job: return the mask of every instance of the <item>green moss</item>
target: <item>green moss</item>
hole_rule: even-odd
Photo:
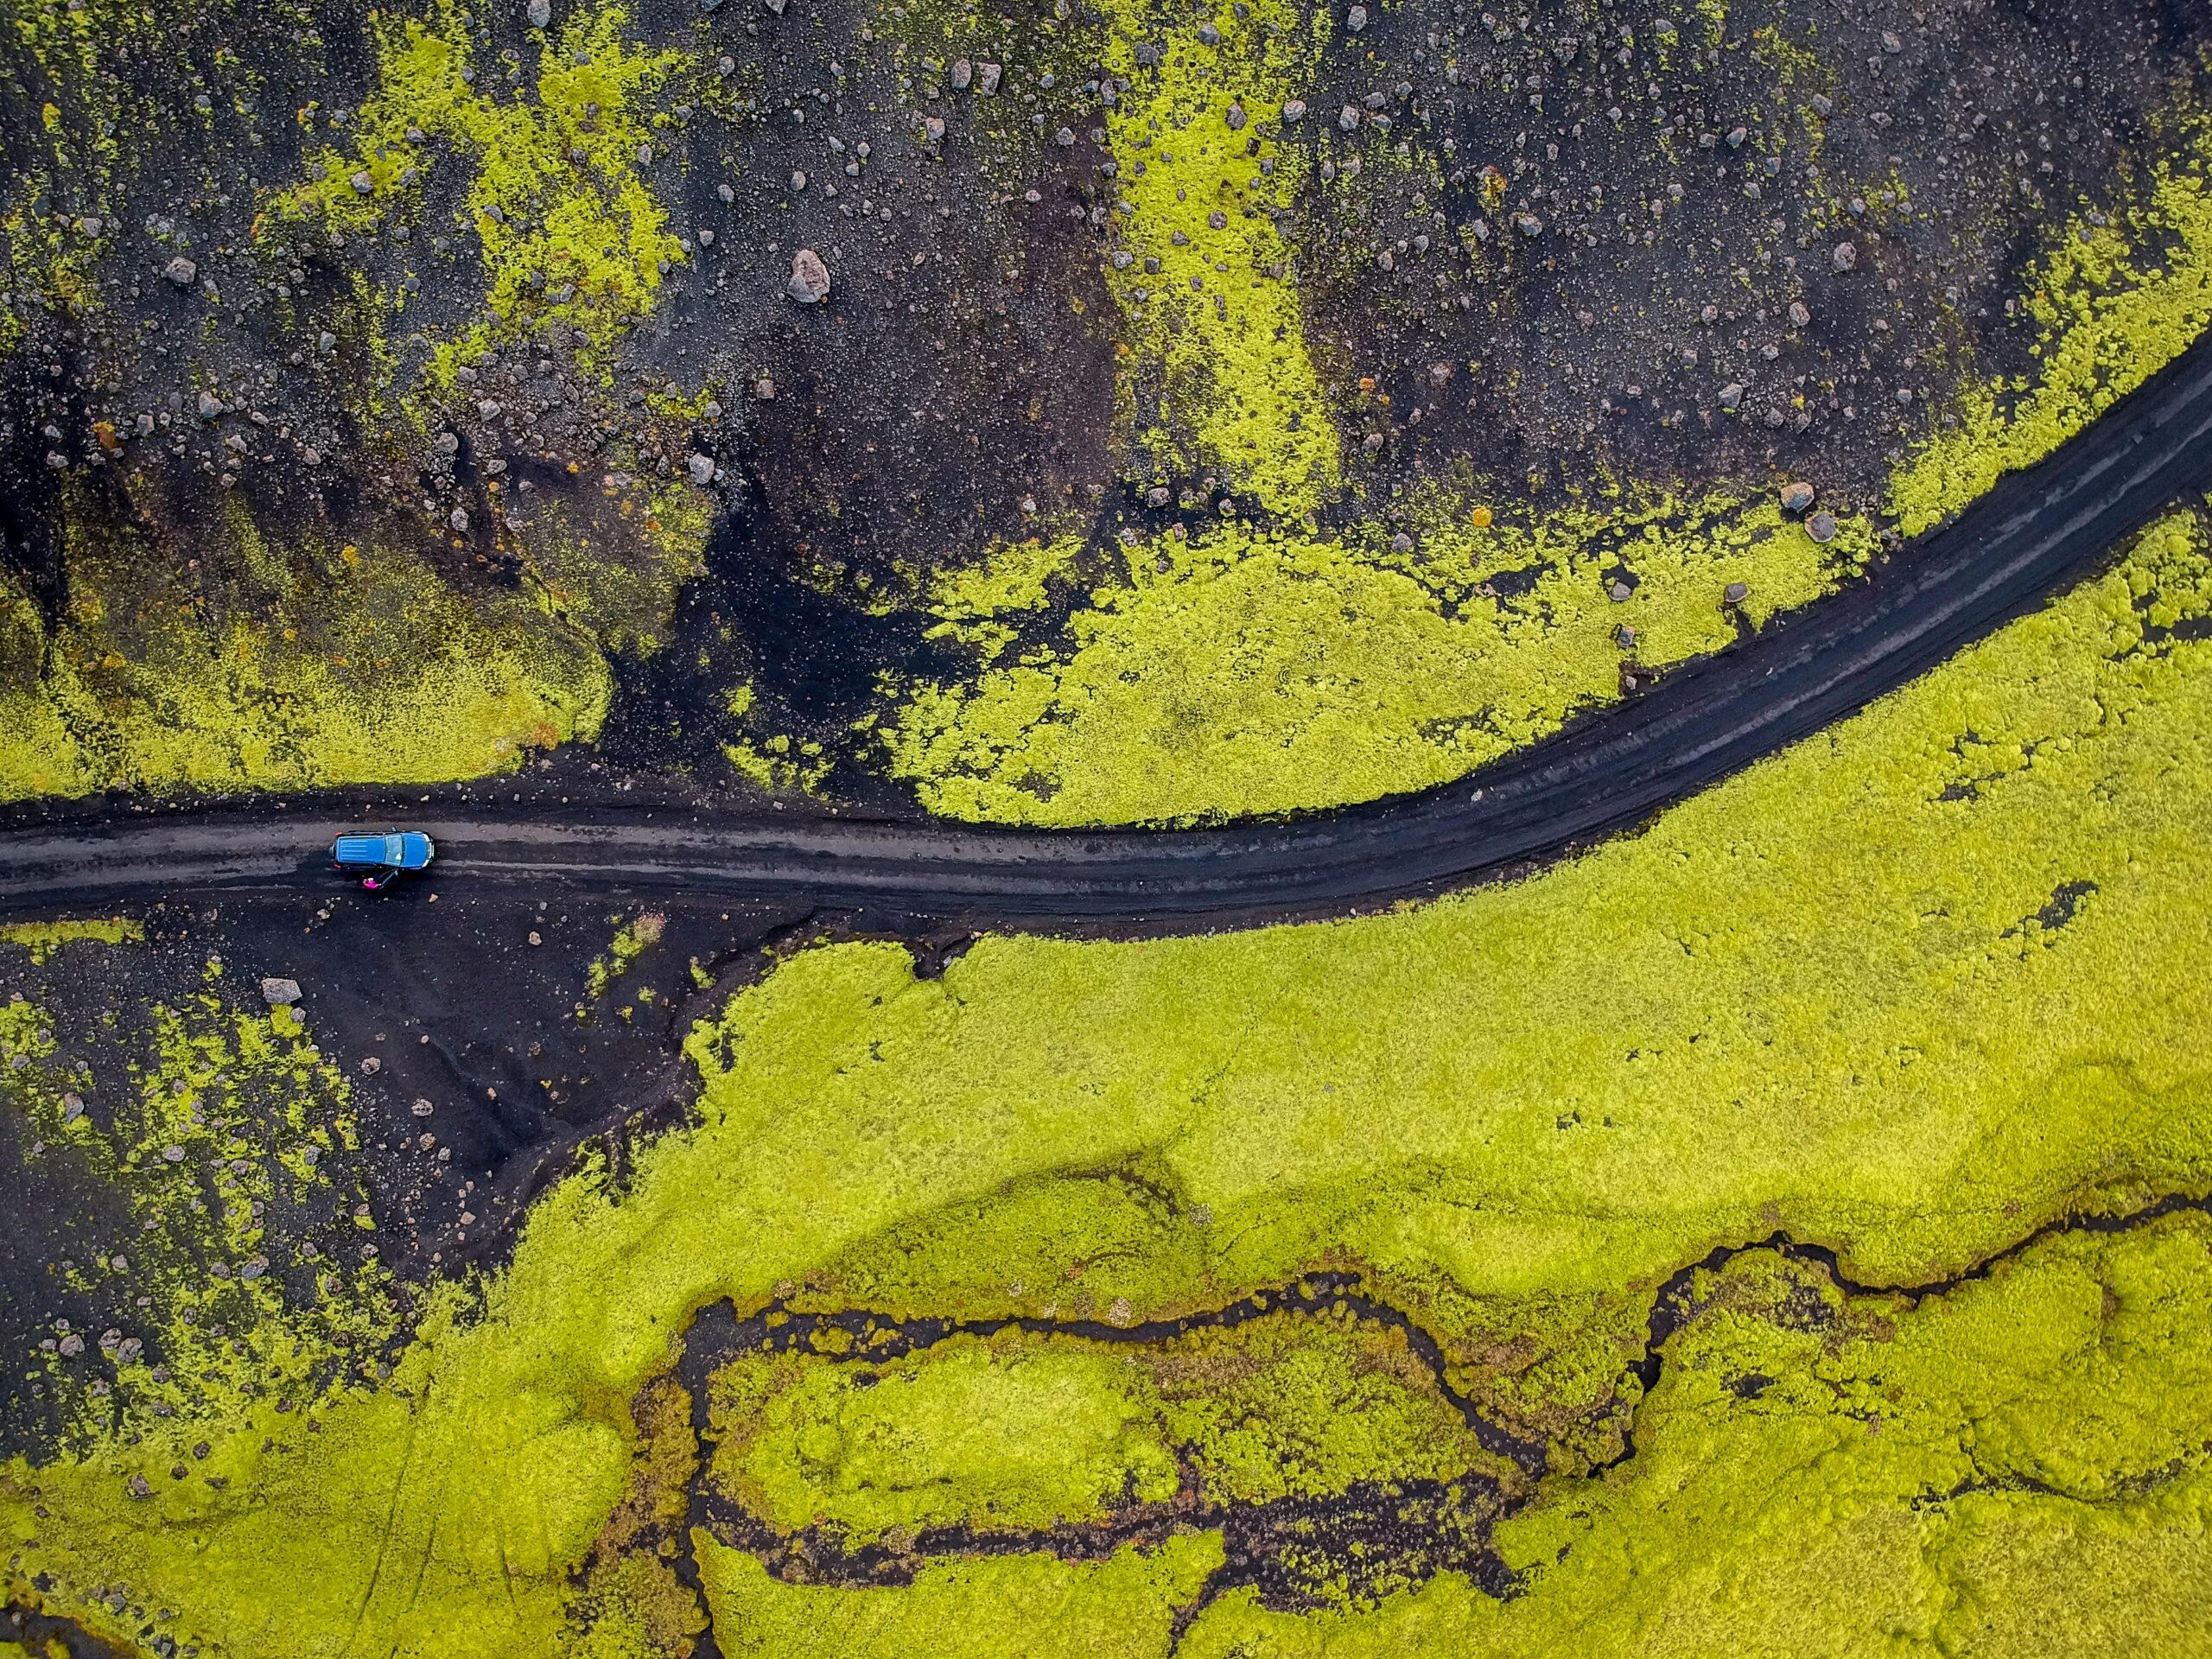
[[[1479,1368],[1507,1305],[1616,1306],[1718,1245],[1783,1232],[1831,1247],[1861,1281],[1911,1281],[1962,1268],[2066,1212],[2132,1210],[2157,1191],[2212,1189],[2207,948],[2212,648],[2189,623],[2212,612],[2202,529],[2185,517],[2149,536],[2122,565],[1845,724],[1542,877],[1359,921],[1132,944],[987,938],[926,982],[895,946],[841,945],[789,959],[691,1039],[704,1082],[697,1122],[642,1145],[614,1188],[596,1163],[547,1192],[467,1319],[452,1297],[423,1320],[386,1384],[318,1405],[319,1433],[242,1413],[238,1443],[277,1442],[217,1498],[165,1480],[167,1464],[90,1421],[84,1447],[41,1468],[11,1465],[0,1499],[10,1551],[67,1594],[118,1580],[179,1613],[175,1636],[247,1651],[505,1653],[557,1648],[582,1594],[573,1580],[629,1480],[638,1432],[626,1402],[668,1365],[695,1309],[726,1296],[753,1306],[903,1228],[910,1240],[1024,1185],[1141,1166],[1205,1243],[1128,1275],[1138,1319],[1324,1265],[1352,1267],[1433,1329],[1464,1375]],[[781,1586],[704,1543],[726,1641],[772,1651],[835,1625],[845,1644],[983,1642],[1021,1609],[1021,1637],[1101,1646],[1090,1607],[1116,1639],[1153,1652],[1177,1592],[1051,1601],[1137,1567],[931,1563],[912,1592]],[[2005,1468],[2140,1470],[2168,1445],[2131,1426],[2103,1463],[2031,1412]],[[1802,1441],[1808,1494],[1844,1422]],[[2071,1618],[2104,1589],[2048,1586]],[[1891,1583],[1876,1556],[1845,1554],[1871,1589]],[[1594,1489],[1567,1484],[1558,1509],[1570,1522]],[[143,1469],[159,1496],[133,1501],[124,1479]],[[993,1268],[982,1256],[958,1264],[971,1287]]]
[[[605,995],[613,981],[626,973],[633,960],[661,938],[666,918],[658,912],[644,912],[618,927],[607,954],[594,958],[586,969],[587,992],[594,1001]]]
[[[2212,1225],[2190,1214],[2117,1238],[2077,1234],[2050,1240],[1991,1276],[1916,1306],[1895,1298],[1842,1296],[1821,1272],[1758,1253],[1699,1281],[1696,1317],[1667,1345],[1662,1383],[1638,1414],[1637,1457],[1605,1481],[1563,1483],[1541,1504],[1499,1529],[1500,1548],[1526,1574],[1522,1595],[1490,1603],[1449,1578],[1366,1613],[1303,1619],[1262,1613],[1247,1592],[1228,1595],[1198,1618],[1183,1650],[1202,1656],[1639,1654],[1937,1652],[1980,1656],[2188,1650],[2212,1613],[2212,1480],[2205,1465],[2212,1360]]]
[[[877,1541],[889,1531],[964,1523],[982,1530],[1026,1530],[1098,1518],[1124,1498],[1162,1502],[1177,1490],[1175,1461],[1159,1437],[1157,1405],[1136,1366],[1089,1344],[1022,1342],[1017,1334],[1011,1341],[957,1337],[921,1355],[882,1367],[832,1366],[796,1357],[739,1359],[715,1378],[715,1426],[724,1437],[714,1461],[719,1484],[785,1532],[823,1522],[857,1544]]]
[[[99,1256],[86,1284],[114,1297],[132,1287],[131,1346],[81,1361],[47,1346],[40,1357],[48,1387],[137,1440],[149,1460],[206,1433],[224,1438],[226,1452],[199,1472],[226,1474],[244,1453],[248,1422],[281,1397],[293,1402],[344,1383],[341,1372],[367,1362],[392,1334],[397,1323],[364,1192],[334,1188],[324,1159],[356,1143],[348,1081],[317,1049],[292,1009],[242,1012],[209,989],[176,1007],[156,1006],[138,1057],[113,1068],[66,1049],[43,1010],[20,995],[0,1008],[0,1101],[26,1120],[29,1160],[54,1180],[112,1190],[138,1225],[122,1249]],[[272,1260],[266,1229],[270,1208],[288,1212],[297,1258]]]
[[[49,632],[27,595],[3,588],[8,671],[0,677],[0,798],[82,794],[105,788],[283,787],[358,782],[424,783],[513,769],[527,749],[596,734],[612,691],[611,672],[593,641],[519,596],[497,596],[474,606],[411,556],[396,549],[308,544],[280,557],[240,516],[232,527],[251,575],[245,589],[210,603],[203,594],[143,591],[105,550],[79,539],[69,560],[77,603]]]
[[[429,23],[410,19],[378,23],[378,86],[346,127],[308,162],[309,178],[280,200],[271,231],[288,219],[315,219],[340,234],[371,232],[395,218],[416,218],[429,175],[442,164],[469,168],[461,224],[475,235],[486,280],[484,318],[437,347],[431,375],[435,385],[450,385],[454,369],[555,319],[569,325],[590,349],[603,353],[625,327],[652,308],[664,265],[685,257],[661,203],[640,171],[639,152],[652,138],[648,100],[682,60],[677,54],[639,50],[626,35],[627,8],[612,3],[569,16],[555,35],[540,40],[534,100],[503,99],[476,85],[464,16],[448,4]],[[387,302],[404,313],[408,296],[400,289]]]
[[[33,966],[41,965],[64,945],[78,942],[95,942],[115,945],[144,939],[143,924],[130,918],[110,918],[64,920],[42,923],[16,923],[0,925],[0,942],[27,948]]]
[[[1273,216],[1291,207],[1306,177],[1306,151],[1281,143],[1280,107],[1312,75],[1326,18],[1274,0],[1206,10],[1220,43],[1203,44],[1194,18],[1167,32],[1156,67],[1140,67],[1135,54],[1154,19],[1122,0],[1106,48],[1105,67],[1132,87],[1105,115],[1122,207],[1122,244],[1134,262],[1107,274],[1124,320],[1125,351],[1116,399],[1133,463],[1173,478],[1210,472],[1269,514],[1294,520],[1317,509],[1338,490],[1340,465],[1337,433],[1307,345],[1287,243]]]
[[[2026,314],[2037,324],[2037,372],[1968,391],[1959,411],[1961,425],[1923,443],[1891,483],[1891,509],[1908,534],[1916,534],[1956,512],[2003,474],[2039,461],[2187,347],[2212,320],[2212,194],[2204,174],[2212,155],[2212,124],[2190,122],[2188,149],[2180,161],[2160,163],[2142,200],[2123,206],[2115,218],[2077,219],[2058,235],[2051,250],[2031,270]]]
[[[1573,711],[1621,696],[1624,671],[1676,662],[1733,641],[1738,614],[1757,624],[1825,594],[1872,554],[1873,526],[1853,518],[1825,549],[1770,504],[1656,499],[1531,513],[1491,508],[1464,481],[1434,492],[1416,507],[1417,546],[1395,552],[1375,534],[1339,541],[1230,523],[1193,541],[1166,537],[1132,544],[1120,580],[1099,587],[1071,621],[1070,646],[1004,660],[1005,625],[940,607],[943,632],[978,646],[979,678],[918,688],[884,739],[893,773],[913,780],[930,810],[957,817],[1056,824],[1231,817],[1369,798],[1445,781],[1554,729]],[[1734,581],[1748,588],[1739,607],[1723,599]],[[1611,584],[1624,575],[1633,592],[1616,601]]]
[[[1224,1558],[1219,1536],[1213,1534],[1174,1535],[1153,1552],[1125,1548],[1101,1563],[1071,1564],[1034,1554],[926,1566],[909,1589],[859,1590],[784,1584],[770,1577],[757,1561],[700,1532],[693,1535],[719,1647],[729,1656],[836,1653],[843,1659],[904,1659],[919,1648],[963,1656],[1023,1656],[1025,1659],[1127,1659],[1166,1653],[1175,1610],[1196,1599],[1207,1577]]]

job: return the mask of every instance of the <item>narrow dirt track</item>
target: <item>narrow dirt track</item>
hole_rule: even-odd
[[[1464,779],[1423,792],[1280,822],[1185,830],[1024,831],[847,820],[782,822],[669,810],[606,809],[569,816],[455,804],[397,810],[439,842],[436,880],[660,894],[805,896],[818,904],[907,917],[1135,924],[1345,910],[1525,866],[1628,826],[1857,710],[2044,600],[2187,493],[2212,486],[2212,339],[2206,339],[2041,465],[2006,478],[1956,520],[1920,539],[1866,580],[1739,645],[1669,673],[1649,692],[1577,721],[1562,733]],[[239,890],[283,895],[333,889],[321,851],[340,830],[390,822],[393,813],[292,797],[284,808],[231,806],[43,825],[0,835],[0,908],[49,910],[69,904],[119,905]]]

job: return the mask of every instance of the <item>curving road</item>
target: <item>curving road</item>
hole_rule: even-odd
[[[440,882],[556,884],[614,892],[790,897],[911,918],[1129,922],[1342,909],[1521,867],[1625,827],[1863,707],[2060,589],[2187,492],[2212,488],[2212,337],[2205,339],[2043,464],[2005,478],[1971,508],[1861,582],[1743,644],[1669,673],[1643,696],[1579,720],[1560,734],[1459,781],[1414,794],[1281,822],[1187,830],[1029,831],[831,819],[787,823],[677,811],[608,809],[567,816],[463,806],[405,818],[438,839]],[[0,835],[0,906],[20,909],[143,902],[179,893],[330,892],[320,850],[342,829],[364,827],[370,812],[296,799],[287,807],[211,808],[127,821],[50,825]]]

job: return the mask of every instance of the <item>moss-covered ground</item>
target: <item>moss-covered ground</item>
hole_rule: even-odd
[[[2203,1540],[2196,1374],[2212,1279],[2202,1217],[2151,1206],[2212,1192],[2202,981],[2212,566],[2201,520],[2179,514],[2113,569],[1859,717],[1608,847],[1531,880],[1359,921],[1123,944],[988,938],[927,980],[896,945],[804,950],[694,1031],[699,1118],[633,1148],[615,1183],[588,1165],[537,1199],[503,1268],[438,1291],[378,1371],[325,1371],[303,1395],[211,1389],[203,1420],[86,1413],[75,1439],[4,1477],[11,1590],[126,1643],[147,1630],[230,1653],[642,1651],[684,1624],[692,1576],[728,1650],[812,1652],[830,1630],[855,1650],[1033,1651],[1039,1642],[1239,1650],[1790,1649],[2091,1652],[2190,1630]],[[689,1412],[657,1408],[701,1309],[724,1300],[766,1323],[836,1308],[1024,1325],[1022,1333],[915,1343],[874,1363],[865,1332],[767,1359],[734,1355]],[[1516,1494],[1451,1565],[1393,1544],[1428,1478],[1477,1465],[1448,1396],[1538,1458],[1486,1465]],[[1205,1314],[1327,1271],[1414,1322],[1441,1369],[1390,1357],[1388,1328],[1299,1313],[1200,1335]],[[60,1051],[18,1004],[10,1109],[45,1115],[86,1058]],[[207,1062],[227,1079],[253,1043],[296,1044],[266,1017]],[[643,1527],[663,1541],[625,1575],[588,1567]],[[193,1436],[222,1441],[226,1487],[189,1478]],[[1001,1539],[987,1554],[930,1554],[937,1527]],[[1333,1402],[1335,1438],[1298,1401]],[[670,1496],[696,1460],[690,1509]]]

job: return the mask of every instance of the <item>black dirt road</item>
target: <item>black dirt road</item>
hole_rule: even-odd
[[[1740,645],[1670,673],[1647,694],[1578,721],[1556,736],[1459,781],[1424,792],[1281,822],[1186,830],[1019,831],[874,822],[742,820],[686,810],[605,809],[570,817],[462,806],[403,809],[405,822],[438,839],[437,880],[638,893],[803,896],[819,905],[915,918],[1128,923],[1344,909],[1527,865],[1631,824],[1853,712],[2040,602],[2186,493],[2212,486],[2212,339],[2197,345],[2041,465],[2005,479],[1975,505],[1859,583]],[[59,823],[0,836],[0,906],[21,911],[244,890],[289,894],[331,888],[320,851],[334,834],[391,816],[294,799],[289,806],[166,812],[143,821]]]

